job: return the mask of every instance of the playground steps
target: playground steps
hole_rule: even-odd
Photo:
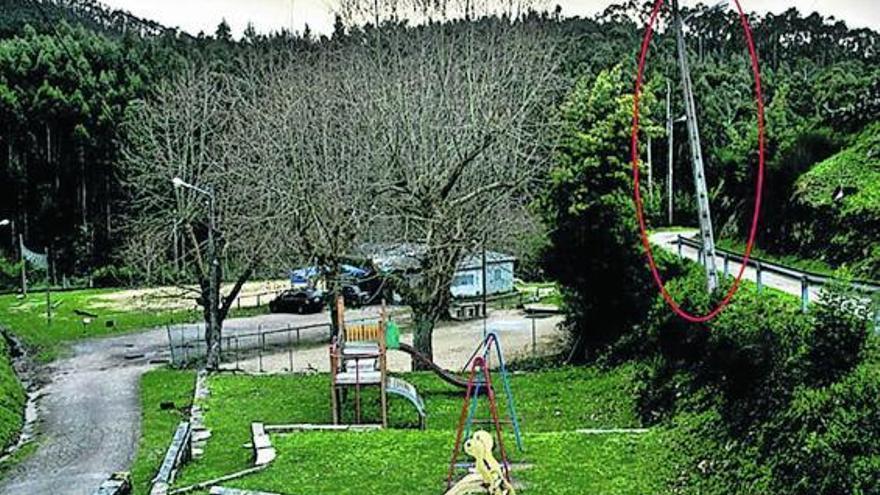
[[[350,342],[342,349],[342,357],[344,361],[344,367],[345,371],[339,372],[336,376],[336,383],[339,385],[378,385],[381,381],[381,372],[378,365],[378,357],[380,353],[380,348],[378,344],[374,342]]]
[[[287,424],[285,425],[266,425],[264,430],[277,434],[285,434],[301,432],[316,431],[374,431],[383,429],[381,424],[342,424],[338,425],[328,424]]]
[[[263,466],[268,464],[274,460],[276,456],[275,450],[271,443],[270,439],[265,430],[263,423],[255,423],[251,424],[252,434],[252,444],[255,455],[254,466]]]
[[[344,371],[346,372],[341,372],[336,375],[336,385],[376,385],[381,383],[381,371]]]

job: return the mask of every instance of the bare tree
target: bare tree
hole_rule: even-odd
[[[254,127],[253,143],[259,143],[261,158],[248,169],[244,181],[251,177],[259,177],[258,182],[250,185],[259,195],[274,198],[278,213],[286,217],[292,234],[290,247],[300,259],[309,260],[319,270],[319,276],[326,281],[331,300],[340,292],[343,279],[342,266],[373,225],[378,212],[375,196],[377,189],[373,164],[358,157],[374,132],[362,122],[345,117],[363,112],[347,95],[351,82],[348,76],[347,58],[341,56],[335,47],[324,47],[311,53],[303,53],[265,72],[261,78],[266,91],[247,112],[262,124]],[[331,325],[336,325],[336,306],[331,304]]]
[[[461,258],[492,239],[507,237],[506,229],[516,228],[509,216],[524,213],[535,180],[546,172],[546,139],[552,126],[547,110],[559,86],[556,73],[558,54],[551,35],[527,22],[488,16],[468,22],[429,23],[413,30],[388,25],[364,36],[362,41],[348,48],[347,65],[348,99],[359,111],[343,116],[357,128],[371,129],[355,158],[373,169],[375,180],[381,186],[376,198],[382,213],[371,231],[375,243],[391,240],[406,245],[419,269],[399,281],[398,287],[413,310],[416,348],[431,357],[433,327],[449,305],[451,278]]]
[[[451,276],[462,257],[489,242],[514,238],[521,223],[510,220],[525,214],[535,180],[545,174],[551,102],[559,86],[556,74],[557,51],[552,36],[521,18],[491,16],[460,22],[428,23],[415,29],[392,23],[342,42],[328,43],[279,63],[256,63],[237,77],[220,76],[207,71],[193,71],[158,91],[158,98],[141,106],[130,123],[134,138],[127,156],[137,191],[134,254],[156,274],[169,265],[198,278],[203,301],[211,301],[211,283],[204,254],[208,237],[200,198],[186,191],[171,191],[171,176],[213,187],[218,200],[217,212],[222,251],[242,271],[236,282],[245,280],[268,257],[309,260],[322,269],[333,293],[339,288],[340,265],[363,243],[407,246],[416,269],[399,278],[397,287],[411,306],[415,321],[416,347],[430,357],[433,327],[449,305]],[[209,347],[219,344],[220,324],[209,323]],[[228,308],[220,304],[214,319],[222,323]],[[213,304],[206,304],[206,321],[210,321]]]
[[[254,136],[260,132],[259,123],[249,111],[251,103],[261,96],[256,73],[238,77],[218,74],[207,68],[189,70],[174,80],[160,86],[151,100],[142,102],[133,109],[126,123],[129,143],[124,153],[128,179],[133,195],[128,254],[133,265],[142,267],[149,280],[172,281],[193,292],[203,309],[206,323],[207,367],[215,370],[219,365],[222,324],[244,283],[262,266],[267,266],[285,255],[289,228],[285,216],[291,215],[290,209],[279,212],[272,196],[253,186],[263,180],[251,165],[261,159],[260,147],[252,145]],[[234,270],[233,285],[226,295],[220,294],[224,266]],[[171,180],[175,177],[210,192],[213,199],[192,189],[174,187]],[[214,260],[210,255],[212,238],[216,247]],[[196,289],[185,284],[196,281]]]

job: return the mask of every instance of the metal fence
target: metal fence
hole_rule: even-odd
[[[282,327],[268,328],[258,325],[256,331],[237,331],[233,329],[226,329],[221,339],[221,361],[239,370],[241,362],[247,359],[256,359],[259,371],[264,373],[263,356],[282,354],[286,352],[288,360],[287,371],[293,371],[296,360],[295,351],[329,343],[332,336],[332,328],[329,322],[297,326],[289,325]],[[206,325],[201,324],[166,325],[167,335],[172,365],[182,367],[191,365],[204,359],[207,353],[207,346],[204,338]],[[349,324],[377,321],[378,317],[345,320]],[[400,321],[399,315],[396,319]]]
[[[764,286],[764,273],[772,273],[800,283],[801,310],[806,312],[811,301],[811,292],[815,295],[826,285],[837,280],[833,277],[809,271],[798,270],[755,257],[750,257],[747,266],[754,270],[755,277],[754,282],[760,292]],[[875,329],[880,333],[880,283],[867,280],[854,279],[847,281],[851,286],[871,297],[874,310]],[[703,254],[701,242],[678,234],[676,243],[679,258],[683,257],[682,246],[688,246],[697,250],[698,261],[702,261]],[[724,277],[730,275],[730,262],[732,261],[742,264],[744,258],[740,255],[723,249],[716,248],[716,251],[721,253]]]

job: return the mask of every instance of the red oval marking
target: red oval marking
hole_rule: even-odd
[[[757,105],[758,144],[759,160],[753,213],[748,241],[743,257],[743,262],[732,286],[723,299],[713,310],[704,315],[695,315],[683,310],[667,291],[663,280],[658,271],[648,237],[643,211],[643,205],[639,185],[638,133],[639,129],[639,98],[642,85],[643,73],[649,45],[653,32],[653,28],[664,0],[657,0],[645,30],[640,56],[634,94],[633,121],[631,140],[631,156],[634,186],[634,198],[642,242],[654,280],[666,302],[674,312],[684,319],[691,322],[707,322],[719,314],[730,302],[739,287],[750,257],[756,235],[761,206],[764,172],[765,151],[764,146],[764,109],[758,58],[749,24],[738,0],[734,0],[740,17],[748,47],[755,83],[755,90]]]

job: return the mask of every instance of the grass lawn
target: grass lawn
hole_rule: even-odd
[[[656,493],[668,477],[658,467],[664,454],[663,434],[585,436],[572,431],[578,428],[638,427],[633,401],[632,368],[623,367],[607,373],[589,368],[571,368],[513,375],[511,382],[523,428],[526,453],[513,452],[512,459],[533,465],[514,475],[533,494],[573,494],[592,493],[623,494]],[[432,373],[417,373],[404,376],[420,390],[428,410],[427,432],[398,428],[414,426],[417,414],[407,402],[391,395],[389,414],[393,429],[366,433],[339,433],[317,432],[273,436],[280,457],[265,471],[227,485],[288,493],[441,493],[462,402],[461,393],[440,382]],[[211,395],[205,407],[206,423],[213,433],[202,458],[184,467],[175,486],[187,486],[252,466],[251,450],[242,446],[250,442],[250,422],[259,421],[269,424],[330,422],[328,375],[216,376],[210,378]],[[364,394],[364,422],[378,421],[377,393]],[[514,444],[509,430],[505,441],[511,450]],[[503,415],[507,405],[502,393],[499,399]]]
[[[546,304],[561,307],[563,303],[562,296],[558,286],[555,282],[524,282],[516,284],[516,290],[526,295],[542,294],[540,298],[537,302],[540,304]]]
[[[27,399],[25,391],[15,375],[7,352],[5,339],[0,336],[0,450],[16,442],[24,419],[24,407]]]
[[[118,291],[114,289],[84,289],[51,293],[51,299],[53,308],[51,325],[46,320],[46,296],[44,292],[31,292],[27,298],[19,298],[14,294],[0,295],[0,325],[10,330],[35,352],[37,361],[46,362],[57,356],[62,343],[79,339],[109,335],[161,326],[171,323],[193,322],[202,320],[202,313],[193,309],[159,310],[142,309],[135,306],[129,309],[108,306],[104,297]],[[264,307],[233,309],[231,317],[262,313],[268,310]],[[98,315],[85,324],[85,317],[75,313],[76,309]]]
[[[142,410],[141,438],[139,443],[136,457],[131,470],[134,494],[149,494],[150,483],[162,462],[174,431],[180,422],[189,419],[188,411],[192,401],[195,381],[195,373],[191,371],[181,371],[165,369],[149,371],[141,378],[140,391]]]

